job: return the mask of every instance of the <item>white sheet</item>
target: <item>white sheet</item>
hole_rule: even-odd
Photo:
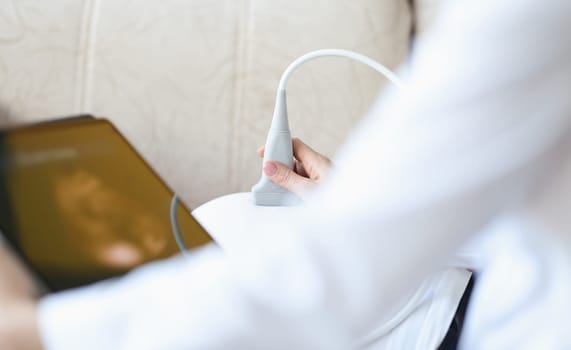
[[[358,341],[363,349],[372,350],[433,349],[438,346],[446,333],[471,275],[466,269],[452,267],[430,276],[403,304],[396,306],[391,319],[380,322],[372,329],[370,333]],[[235,250],[245,250],[252,249],[261,235],[284,234],[281,230],[273,231],[263,230],[274,223],[278,224],[291,217],[294,211],[303,209],[303,207],[274,207],[254,205],[251,193],[237,193],[215,199],[194,210],[192,214],[213,237],[223,250],[230,253]]]

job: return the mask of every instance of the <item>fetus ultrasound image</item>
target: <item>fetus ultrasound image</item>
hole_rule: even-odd
[[[107,120],[81,119],[5,131],[0,134],[0,225],[3,234],[27,264],[52,291],[76,287],[123,274],[144,263],[169,257],[179,252],[172,235],[170,224],[170,204],[172,193],[161,180]],[[210,241],[210,237],[192,217],[187,209],[180,205],[178,209],[181,230],[188,247],[198,247]]]

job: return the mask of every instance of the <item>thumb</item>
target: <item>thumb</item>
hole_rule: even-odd
[[[309,179],[299,175],[281,163],[273,161],[269,161],[264,164],[264,174],[270,178],[273,182],[290,191],[303,198],[305,193],[311,190],[316,185]]]

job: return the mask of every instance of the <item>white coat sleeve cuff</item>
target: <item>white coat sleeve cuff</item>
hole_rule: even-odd
[[[45,297],[39,303],[39,325],[43,343],[46,350],[55,349],[102,349],[109,348],[105,343],[105,339],[109,339],[108,335],[104,337],[99,336],[103,327],[110,329],[108,323],[115,319],[115,313],[120,312],[117,307],[121,296],[116,296],[109,294],[103,297],[106,288],[104,284],[75,291],[65,292]]]
[[[148,310],[149,304],[158,303],[164,307],[165,301],[160,299],[162,288],[167,286],[171,289],[182,289],[182,283],[189,279],[194,280],[201,277],[196,265],[202,265],[205,274],[216,275],[216,271],[212,271],[212,264],[193,264],[191,260],[208,260],[218,254],[215,247],[208,247],[194,253],[191,258],[177,257],[144,266],[135,270],[122,278],[98,283],[85,287],[49,295],[40,300],[38,310],[38,321],[43,344],[46,350],[78,350],[131,348],[132,339],[126,339],[125,333],[135,322],[134,317],[138,319],[157,319],[156,311]],[[174,297],[176,302],[183,302],[182,297]],[[195,269],[188,269],[192,265]]]

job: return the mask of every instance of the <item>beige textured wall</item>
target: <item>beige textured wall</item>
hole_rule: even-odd
[[[296,57],[310,50],[328,47],[352,49],[371,56],[395,68],[406,57],[411,26],[411,14],[407,0],[164,0],[160,1],[94,0],[51,0],[47,2],[28,0],[4,0],[0,10],[0,115],[4,124],[86,112],[110,118],[167,182],[193,207],[222,194],[248,190],[260,175],[260,164],[254,150],[264,142],[272,112],[275,91],[281,72]],[[289,103],[292,132],[329,155],[333,154],[356,121],[364,114],[385,81],[367,68],[343,59],[324,59],[310,63],[296,72],[289,85]]]
[[[415,29],[417,36],[425,34],[431,27],[434,22],[438,17],[440,10],[445,4],[447,0],[412,0],[414,9],[414,17]]]

